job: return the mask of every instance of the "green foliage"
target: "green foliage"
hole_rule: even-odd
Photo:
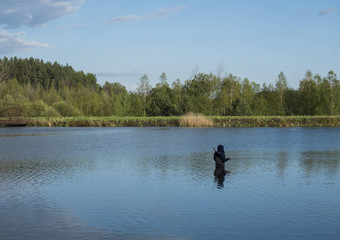
[[[14,97],[18,97],[23,96],[24,90],[22,86],[19,83],[16,78],[11,78],[13,79],[8,80],[3,86],[0,93],[1,96],[10,95]]]
[[[23,96],[16,97],[16,98],[9,94],[7,94],[1,98],[0,101],[0,117],[7,116],[8,114],[8,109],[11,108],[15,108],[26,107],[27,101]]]
[[[212,115],[213,109],[212,101],[214,97],[213,93],[215,88],[216,82],[212,74],[199,73],[194,76],[194,79],[186,81],[183,87],[183,92],[186,106],[184,106],[185,112],[201,113],[205,115]]]
[[[166,80],[167,78],[164,72],[159,78],[161,83],[157,83],[155,88],[154,88],[150,91],[149,98],[149,103],[147,107],[147,115],[152,116],[169,116],[178,115],[179,109],[178,104],[181,104],[175,100],[180,100],[180,96],[176,97],[176,89],[172,90]]]
[[[322,113],[326,113],[329,115],[336,115],[340,114],[340,83],[336,75],[333,71],[330,71],[327,76],[322,79],[319,80],[319,91],[320,101],[319,112]]]
[[[280,72],[279,76],[278,74],[278,79],[276,83],[276,89],[278,101],[278,111],[279,115],[283,115],[285,111],[285,95],[287,91],[288,87],[288,85],[287,80],[283,72]]]
[[[57,63],[45,62],[39,59],[30,58],[28,59],[21,59],[16,57],[9,59],[5,57],[4,59],[0,60],[0,66],[6,67],[8,74],[12,78],[16,78],[21,85],[27,84],[29,82],[34,86],[41,86],[47,91],[52,85],[58,90],[63,87],[66,86],[70,87],[75,86],[80,83],[87,87],[93,90],[97,90],[99,87],[96,82],[96,78],[92,73],[85,74],[81,71],[77,72],[72,69],[69,65],[63,66]]]
[[[104,104],[103,111],[105,116],[113,115],[118,116],[126,116],[128,113],[130,107],[129,104],[129,95],[125,87],[119,83],[115,82],[116,83],[110,83],[106,82],[103,87],[102,91],[102,97]]]
[[[61,102],[57,102],[52,105],[54,109],[58,111],[59,112],[61,116],[67,117],[76,116],[81,116],[81,114],[79,110],[73,106],[70,102],[64,101],[59,101]]]
[[[129,116],[145,116],[144,106],[144,102],[142,97],[138,94],[137,93],[133,93],[131,94],[130,95],[131,107],[128,113]]]
[[[169,116],[174,115],[175,110],[173,109],[172,96],[171,88],[165,85],[158,85],[157,87],[153,88],[150,94],[150,102],[147,108],[147,114],[151,116]]]
[[[7,115],[7,108],[22,108],[26,116],[61,116],[65,117],[84,116],[114,116],[118,117],[133,116],[180,116],[190,112],[195,113],[200,113],[206,116],[251,116],[258,115],[265,116],[322,115],[333,116],[340,115],[340,82],[337,76],[332,70],[325,76],[313,75],[311,71],[307,71],[305,76],[301,81],[298,89],[289,88],[287,78],[283,72],[279,73],[274,85],[263,84],[262,88],[256,83],[251,81],[246,78],[242,79],[231,74],[225,76],[202,73],[198,73],[191,79],[187,80],[182,83],[178,78],[169,86],[166,74],[162,73],[156,86],[152,88],[150,84],[149,77],[145,74],[140,77],[136,91],[129,91],[120,83],[116,82],[112,83],[107,82],[102,86],[98,85],[95,74],[76,71],[69,65],[63,66],[56,62],[52,63],[33,58],[25,59],[14,57],[9,59],[5,57],[0,60],[0,117]]]
[[[25,116],[34,117],[40,117],[38,116],[45,117],[53,117],[60,116],[60,114],[52,107],[48,105],[41,100],[37,100],[39,101],[36,101],[26,104],[25,108],[23,109],[24,113]]]
[[[216,110],[214,115],[224,116],[233,114],[233,102],[235,105],[235,101],[240,97],[241,93],[241,79],[231,74],[228,75],[228,76],[220,80],[220,82],[218,78],[216,96],[214,105]]]
[[[185,116],[159,117],[52,117],[46,117],[32,118],[28,119],[28,126],[63,126],[78,127],[76,126],[118,127],[141,126],[139,127],[164,126],[196,126],[231,127],[316,127],[340,127],[340,116],[241,116],[205,117],[199,114],[193,114],[190,118],[190,114],[186,114]],[[188,119],[186,115],[189,115]]]
[[[317,110],[318,93],[317,88],[317,84],[313,78],[312,72],[311,71],[307,71],[304,79],[300,82],[300,86],[299,90],[300,94],[300,111],[302,115],[314,115],[317,113],[316,108]]]
[[[143,116],[147,115],[146,114],[147,102],[147,98],[149,93],[151,89],[151,86],[147,74],[145,74],[139,79],[140,81],[140,82],[137,88],[137,91],[138,93],[141,97],[143,105]]]

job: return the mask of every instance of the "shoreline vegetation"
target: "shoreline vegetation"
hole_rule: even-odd
[[[246,78],[241,78],[230,73],[220,74],[197,72],[188,79],[168,79],[164,71],[159,77],[159,80],[153,79],[154,86],[151,85],[148,75],[144,74],[140,77],[134,90],[128,90],[117,78],[99,85],[95,74],[75,70],[69,65],[64,66],[56,62],[45,62],[40,59],[29,58],[23,59],[16,57],[9,58],[4,57],[0,62],[0,117],[11,116],[11,109],[19,109],[23,116],[30,117],[65,119],[87,116],[85,125],[93,124],[112,125],[180,125],[171,116],[179,117],[193,112],[209,116],[232,116],[252,116],[252,121],[245,117],[239,124],[232,118],[230,125],[273,125],[273,123],[259,120],[258,116],[340,116],[340,81],[336,73],[330,70],[325,76],[314,74],[309,69],[301,80],[297,89],[288,86],[288,80],[283,72],[279,73],[276,79],[269,84],[265,83],[261,85]],[[126,117],[118,120],[104,122],[102,116],[111,117],[109,116]],[[272,120],[279,125],[291,125],[291,119],[286,120]],[[212,125],[227,125],[230,123],[216,118]],[[161,120],[156,116],[167,116],[166,120]],[[305,124],[298,119],[294,125]],[[191,120],[182,124],[189,125]],[[144,119],[141,123],[135,119]],[[138,115],[143,118],[133,118]],[[52,119],[49,124],[54,124]],[[76,124],[72,119],[71,124]]]
[[[205,116],[198,114],[188,114],[184,116],[162,117],[42,117],[26,118],[27,126],[34,127],[222,127],[220,128],[227,127],[340,127],[340,116],[232,116],[228,117],[224,116]]]
[[[144,74],[140,77],[136,90],[129,91],[119,82],[106,82],[102,85],[98,83],[95,74],[75,70],[69,65],[64,66],[56,62],[45,62],[41,59],[13,57],[9,59],[5,57],[0,60],[0,126],[72,127],[340,127],[340,81],[335,73],[331,70],[324,76],[313,74],[309,69],[301,80],[297,89],[289,87],[287,78],[283,72],[279,73],[275,82],[261,85],[246,78],[242,78],[231,74],[196,73],[189,79],[184,80],[177,79],[169,83],[164,71],[159,77],[159,81],[152,87],[148,75]]]

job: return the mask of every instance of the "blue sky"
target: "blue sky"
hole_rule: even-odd
[[[119,82],[130,90],[134,90],[144,72],[149,76],[150,82],[153,86],[157,83],[162,72],[166,72],[169,84],[178,78],[183,82],[191,77],[195,72],[218,73],[218,69],[223,69],[223,75],[230,73],[257,83],[275,83],[279,72],[283,71],[287,77],[289,86],[296,88],[308,69],[323,76],[331,69],[340,76],[340,0],[334,0],[166,0],[15,0],[0,0],[0,58],[16,56],[23,58],[33,57],[52,62],[56,61],[64,65],[69,64],[75,69],[96,74],[99,83],[110,82]]]

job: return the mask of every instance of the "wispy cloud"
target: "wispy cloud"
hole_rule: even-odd
[[[141,21],[143,20],[160,18],[165,17],[170,15],[175,14],[181,11],[186,8],[183,6],[177,6],[173,8],[163,9],[158,10],[145,15],[128,15],[116,17],[106,22],[106,24],[110,24],[128,22]]]
[[[4,31],[0,31],[0,54],[5,54],[17,52],[21,52],[31,49],[29,48],[40,47],[51,47],[51,45],[45,43],[41,43],[37,41],[33,40],[29,40],[22,38],[22,35],[25,35],[25,32],[21,32],[12,34],[13,33],[8,33],[7,31],[3,30]]]
[[[141,21],[143,20],[160,18],[169,16],[170,15],[175,14],[185,9],[185,6],[177,6],[173,8],[163,9],[158,10],[145,15],[128,15],[116,17],[104,23],[96,24],[71,24],[58,27],[58,29],[65,30],[65,29],[69,29],[75,27],[96,27],[111,24],[127,22]]]
[[[47,24],[47,22],[69,15],[75,13],[79,9],[80,5],[85,0],[14,0],[0,0],[0,25],[2,25],[6,28],[19,28],[23,26],[35,27],[38,26],[43,26]]]
[[[319,12],[318,16],[325,16],[325,15],[333,13],[335,10],[334,8],[329,8],[331,9],[322,10],[324,11]]]

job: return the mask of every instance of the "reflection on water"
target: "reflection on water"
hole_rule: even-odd
[[[338,228],[340,221],[339,193],[340,129],[336,128],[292,128],[278,129],[274,128],[230,129],[143,128],[1,128],[0,137],[0,239],[191,239],[248,239],[253,238],[266,239],[338,239],[340,235]],[[227,155],[233,159],[226,163],[225,169],[215,169],[212,147],[224,143]]]
[[[316,176],[326,176],[330,180],[334,180],[337,178],[340,161],[340,152],[326,151],[309,151],[305,152],[302,152],[299,158],[299,165],[300,169],[304,174],[304,178],[311,179]]]
[[[230,175],[230,171],[223,169],[225,168],[215,167],[214,175],[215,177],[215,183],[217,183],[217,188],[221,189],[222,188],[224,187],[225,176],[228,175]]]

